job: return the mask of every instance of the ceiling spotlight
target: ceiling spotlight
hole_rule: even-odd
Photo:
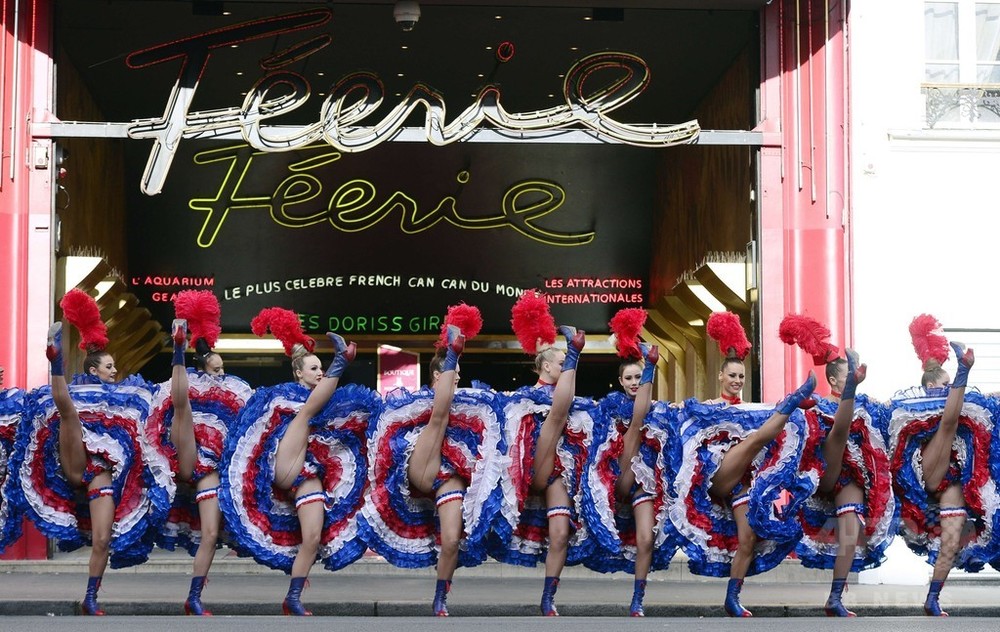
[[[419,3],[412,0],[397,0],[394,6],[393,13],[394,19],[404,32],[408,32],[413,30],[420,18],[421,14]]]

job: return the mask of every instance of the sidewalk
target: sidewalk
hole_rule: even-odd
[[[386,616],[429,616],[434,584],[434,569],[399,570],[375,556],[368,556],[336,574],[315,566],[303,603],[317,615]],[[0,561],[0,615],[75,615],[86,584],[88,549],[40,562]],[[101,606],[112,615],[182,615],[190,577],[191,559],[187,554],[156,551],[148,563],[129,569],[107,571],[100,596]],[[448,608],[456,616],[536,616],[544,570],[520,568],[489,562],[475,568],[457,570]],[[218,554],[203,601],[217,615],[279,615],[288,580],[285,575],[236,556],[224,549]],[[748,578],[741,601],[758,616],[821,616],[829,585],[830,573],[803,568],[791,559],[765,575]],[[682,559],[676,559],[669,570],[652,574],[645,602],[647,616],[723,617],[721,605],[727,580],[690,576]],[[561,614],[572,616],[625,616],[632,591],[632,576],[623,574],[601,575],[580,567],[566,568],[556,599]],[[921,616],[926,585],[850,585],[844,602],[861,616]],[[954,573],[942,594],[942,604],[952,615],[1000,617],[1000,573],[991,570],[978,576]]]

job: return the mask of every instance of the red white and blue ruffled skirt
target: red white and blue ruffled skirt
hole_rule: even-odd
[[[23,508],[20,504],[12,502],[12,490],[11,464],[17,433],[26,415],[25,393],[22,389],[13,388],[0,391],[0,552],[20,537]]]
[[[624,435],[632,419],[633,401],[622,392],[613,392],[599,402],[591,458],[584,476],[583,515],[599,548],[584,562],[587,567],[600,572],[635,571],[636,545],[636,527],[631,503],[637,495],[650,495],[654,513],[652,570],[666,569],[678,547],[674,530],[670,527],[666,491],[667,481],[674,479],[666,456],[670,433],[677,423],[677,409],[655,400],[643,421],[642,436],[638,455],[632,458],[631,466],[637,484],[630,498],[616,498],[615,489],[620,472],[620,459],[624,446]]]
[[[193,428],[197,447],[196,463],[192,478],[192,484],[210,473],[218,471],[229,429],[234,425],[239,412],[254,392],[243,379],[230,375],[214,376],[188,368],[187,373],[189,385],[188,394],[192,411]],[[176,494],[166,521],[156,540],[157,545],[171,551],[179,547],[195,555],[201,540],[201,527],[194,486],[178,481]],[[159,456],[161,467],[164,462],[175,477],[178,466],[176,450],[169,439],[174,415],[170,380],[160,384],[144,427],[146,439]]]
[[[175,487],[170,472],[157,466],[153,455],[143,436],[142,425],[149,413],[154,387],[135,375],[115,384],[106,384],[78,375],[68,389],[81,419],[84,441],[90,460],[85,480],[105,469],[111,473],[115,513],[110,546],[111,568],[121,568],[144,562],[152,548],[154,539],[168,513]],[[57,539],[62,550],[73,550],[91,543],[91,523],[86,489],[73,487],[64,477],[59,462],[59,416],[51,392],[51,387],[46,385],[31,392],[28,397],[28,415],[17,438],[11,474],[16,486],[12,491],[24,505],[28,516],[39,530],[48,537]]]
[[[885,560],[885,552],[897,532],[899,511],[892,489],[892,477],[889,466],[888,407],[859,394],[854,401],[854,413],[844,454],[841,474],[833,493],[825,494],[817,492],[804,503],[799,514],[804,536],[795,550],[803,566],[832,570],[839,550],[835,495],[845,484],[854,483],[864,492],[864,526],[855,555],[851,570],[857,572],[879,566]],[[839,402],[823,399],[804,413],[810,429],[809,438],[802,460],[802,470],[815,470],[817,477],[822,477],[826,467],[823,455],[823,443],[832,426]]]
[[[532,567],[545,560],[548,548],[548,510],[544,496],[531,491],[536,446],[541,428],[551,407],[553,386],[523,387],[511,394],[502,396],[504,426],[509,465],[501,480],[505,501],[501,518],[497,523],[489,548],[490,555],[499,561],[516,565]],[[585,491],[582,482],[589,455],[589,446],[593,443],[595,401],[577,396],[571,404],[568,421],[556,448],[556,455],[551,481],[561,480],[571,501],[570,515],[571,529],[566,565],[576,565],[590,557],[594,550],[594,542],[580,513]]]
[[[239,553],[250,555],[261,564],[289,573],[301,542],[301,531],[295,509],[295,493],[273,488],[275,459],[279,441],[312,391],[293,382],[257,389],[242,409],[229,433],[220,468],[220,506],[229,536]],[[381,400],[374,391],[360,385],[343,385],[338,387],[324,409],[309,422],[310,432],[304,469],[308,477],[318,478],[326,495],[324,523],[317,557],[328,570],[339,570],[360,558],[366,549],[358,531],[358,516],[364,501],[368,467],[366,436],[369,426],[381,411]]]
[[[368,547],[396,566],[406,568],[430,567],[436,563],[440,544],[434,497],[417,493],[411,487],[407,476],[408,463],[418,437],[430,420],[434,391],[426,387],[414,392],[398,389],[387,394],[384,410],[371,429],[369,439],[370,468],[368,495],[358,524]],[[464,536],[459,545],[459,566],[476,566],[486,559],[487,542],[505,501],[500,483],[509,466],[503,443],[503,429],[496,392],[482,388],[460,388],[455,393],[445,437],[441,450],[441,470],[439,480],[457,476],[467,483],[462,509],[464,524]]]
[[[961,485],[967,514],[966,525],[954,566],[972,572],[978,571],[1000,553],[995,521],[999,519],[997,509],[1000,503],[992,470],[1000,457],[997,447],[995,422],[997,409],[997,400],[974,391],[966,393],[952,452],[952,464],[945,481]],[[926,555],[929,564],[935,564],[940,546],[940,504],[928,494],[923,483],[921,450],[932,437],[938,426],[945,406],[948,389],[937,389],[929,395],[922,388],[913,388],[897,394],[891,402],[890,434],[892,438],[890,450],[894,487],[900,506],[900,532],[909,547],[919,555]]]
[[[774,407],[767,404],[742,404],[734,406],[706,404],[690,399],[678,413],[678,433],[672,436],[668,451],[671,471],[677,474],[668,487],[669,518],[673,529],[688,557],[691,572],[700,575],[727,577],[738,546],[737,528],[730,507],[717,504],[709,494],[711,480],[727,450],[754,432],[774,413]],[[797,520],[789,519],[813,492],[818,481],[814,475],[800,472],[800,461],[807,438],[807,426],[800,410],[795,410],[789,419],[783,431],[756,456],[751,466],[748,519],[758,539],[748,575],[762,573],[778,565],[794,548],[801,535],[801,527]]]

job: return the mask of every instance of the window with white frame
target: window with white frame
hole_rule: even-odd
[[[1000,393],[1000,330],[985,328],[971,328],[967,329],[945,328],[944,333],[949,340],[960,341],[968,347],[973,349],[975,354],[975,365],[970,375],[969,386],[978,388],[982,393]]]
[[[924,2],[925,41],[925,82],[922,87],[927,99],[927,122],[929,127],[1000,127],[1000,0],[956,0],[948,2]]]

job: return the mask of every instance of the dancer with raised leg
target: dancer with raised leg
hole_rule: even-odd
[[[910,334],[924,370],[920,389],[901,392],[894,397],[891,425],[894,484],[902,509],[901,532],[910,548],[919,554],[926,554],[934,569],[923,609],[928,616],[948,616],[939,605],[940,593],[951,569],[955,567],[974,572],[996,557],[997,539],[992,527],[1000,499],[990,475],[991,438],[994,431],[994,422],[983,396],[976,391],[966,392],[968,375],[975,360],[973,351],[960,343],[950,342],[959,364],[953,381],[941,365],[947,360],[949,344],[937,319],[924,313],[911,321]]]
[[[549,544],[545,562],[545,575],[540,605],[543,616],[559,616],[555,604],[555,595],[559,585],[561,572],[567,561],[574,506],[561,473],[565,466],[561,463],[556,468],[557,448],[566,428],[576,389],[576,373],[580,354],[585,344],[585,332],[565,325],[558,328],[559,333],[565,336],[567,347],[556,384],[552,389],[552,405],[539,432],[534,457],[534,468],[531,479],[531,489],[536,493],[544,493],[548,522]]]
[[[459,360],[467,343],[480,331],[483,321],[478,309],[461,303],[448,309],[430,366],[430,386],[413,392],[400,388],[386,394],[384,411],[370,434],[369,447],[372,463],[369,476],[369,494],[358,526],[367,545],[396,566],[411,568],[437,565],[437,579],[431,612],[437,616],[449,616],[447,600],[456,567],[478,565],[486,558],[486,541],[503,501],[498,492],[504,461],[499,449],[501,438],[495,392],[483,388],[457,389],[460,372]]]
[[[575,397],[576,372],[580,354],[585,344],[585,333],[567,326],[557,328],[544,295],[534,290],[526,290],[512,307],[511,326],[524,351],[533,357],[538,380],[533,386],[522,388],[502,398],[511,463],[503,484],[510,484],[517,501],[516,511],[507,517],[502,546],[494,546],[490,552],[497,560],[534,568],[543,558],[545,571],[540,607],[543,616],[559,616],[554,600],[562,572],[567,563],[576,565],[589,555],[591,546],[587,532],[580,520],[578,503],[584,466],[590,441],[592,402]],[[565,337],[567,347],[565,352],[554,345],[558,333]]]
[[[667,519],[664,503],[662,480],[668,476],[664,451],[670,426],[674,417],[669,406],[659,403],[652,409],[652,388],[659,348],[639,341],[646,318],[646,310],[630,308],[618,311],[609,323],[621,362],[618,375],[622,390],[611,393],[600,401],[595,422],[597,427],[591,463],[587,471],[585,499],[600,498],[585,514],[589,518],[596,516],[602,518],[591,526],[592,533],[605,550],[592,556],[586,563],[588,567],[603,572],[625,571],[634,573],[633,593],[628,612],[631,617],[644,617],[643,603],[649,571],[666,569],[677,547],[663,532]]]
[[[229,428],[253,392],[248,384],[239,378],[225,374],[222,358],[212,350],[221,332],[219,303],[212,291],[179,291],[174,300],[177,319],[172,322],[171,339],[173,348],[171,380],[160,386],[144,429],[150,445],[162,452],[179,484],[170,515],[157,540],[157,544],[171,551],[179,545],[194,555],[192,579],[184,608],[187,615],[211,616],[200,601],[217,548],[222,522],[218,499],[220,478],[218,469]],[[188,329],[190,329],[190,346],[194,348],[196,371],[185,368],[185,350],[188,345]]]
[[[144,562],[152,545],[152,535],[166,516],[174,488],[168,471],[150,467],[139,436],[153,397],[150,386],[136,375],[117,382],[118,373],[114,359],[105,349],[109,341],[96,301],[80,290],[70,290],[60,302],[66,320],[76,326],[81,335],[80,347],[88,352],[83,364],[85,373],[68,384],[64,375],[62,322],[54,323],[49,330],[46,352],[52,374],[51,385],[32,392],[34,413],[18,440],[12,467],[18,478],[16,485],[32,520],[45,535],[58,539],[64,551],[90,544],[89,577],[81,612],[90,615],[104,615],[96,599],[109,558],[114,569]],[[84,488],[85,500],[75,493]]]
[[[804,412],[811,432],[804,451],[803,468],[812,471],[819,481],[815,494],[803,505],[800,515],[804,537],[795,549],[804,567],[832,569],[833,578],[829,595],[824,607],[827,616],[852,617],[856,615],[842,603],[849,573],[878,567],[896,531],[898,514],[892,490],[888,461],[888,410],[881,404],[855,392],[865,377],[867,369],[853,349],[846,349],[845,358],[836,357],[840,349],[829,343],[830,330],[813,318],[790,313],[781,323],[778,336],[787,344],[798,346],[811,356],[815,366],[824,366],[831,397],[818,399],[816,405]]]
[[[356,354],[356,346],[331,332],[326,333],[334,349],[334,359],[324,373],[320,360],[313,352],[315,341],[303,333],[296,313],[276,306],[261,311],[251,322],[251,330],[260,337],[269,331],[281,341],[287,355],[291,356],[294,382],[258,389],[242,410],[229,437],[221,469],[222,479],[220,502],[229,529],[238,548],[250,553],[258,562],[288,572],[292,578],[281,609],[285,615],[311,616],[300,600],[311,568],[321,558],[327,568],[336,569],[358,558],[364,550],[359,538],[350,534],[365,488],[354,477],[366,463],[363,440],[370,414],[377,414],[379,406],[371,401],[375,395],[361,387],[338,388],[341,377]],[[342,411],[359,411],[352,431],[345,434],[353,439],[352,448],[344,448],[336,427]],[[345,477],[355,482],[347,489],[336,489]],[[293,510],[298,524],[289,523],[286,517]],[[317,452],[311,448],[313,438],[321,443]]]
[[[451,407],[459,379],[459,369],[458,362],[464,349],[465,336],[457,325],[448,325],[443,357],[439,354],[431,361],[430,370],[432,377],[431,387],[434,392],[433,405],[428,423],[417,439],[409,461],[408,476],[410,483],[417,491],[434,496],[440,527],[441,544],[437,564],[437,579],[432,607],[436,616],[448,616],[447,598],[458,562],[458,547],[463,535],[462,503],[468,483],[459,477],[442,474],[441,450],[451,412]]]
[[[691,400],[685,403],[679,434],[680,449],[670,451],[678,460],[674,465],[677,475],[673,484],[670,514],[673,527],[682,538],[692,573],[730,577],[724,605],[727,614],[734,617],[753,616],[740,602],[740,593],[746,576],[766,571],[780,563],[794,547],[797,536],[791,535],[779,541],[773,537],[758,537],[757,529],[781,532],[785,516],[774,509],[774,494],[797,479],[804,430],[799,423],[786,427],[789,418],[811,395],[816,385],[816,375],[811,372],[803,384],[777,405],[743,404],[740,396],[745,368],[743,360],[751,348],[737,316],[724,312],[712,314],[706,328],[726,356],[719,374],[723,404],[700,404]],[[767,479],[768,485],[761,489],[754,482]],[[699,514],[698,525],[691,518],[691,512]],[[794,440],[789,440],[788,431],[794,433]]]

